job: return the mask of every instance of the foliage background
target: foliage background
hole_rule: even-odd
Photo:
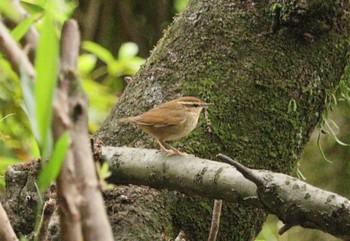
[[[80,23],[83,37],[82,52],[79,61],[79,73],[85,90],[88,94],[90,99],[89,120],[89,128],[91,132],[96,131],[126,86],[124,76],[132,76],[136,72],[160,37],[163,31],[171,22],[173,17],[185,7],[188,0],[159,1],[153,0],[141,1],[104,1],[97,6],[92,6],[99,10],[92,13],[88,1],[72,1],[56,0],[55,2],[60,9],[54,13],[56,21],[61,24],[66,19],[70,17],[76,18]],[[4,182],[3,175],[7,166],[17,162],[27,161],[39,156],[38,149],[25,109],[19,77],[12,71],[8,62],[0,54],[0,189],[4,191]],[[313,134],[295,170],[294,176],[301,172],[307,182],[318,187],[335,192],[350,199],[350,193],[347,187],[350,179],[349,156],[349,147],[339,145],[329,130],[322,131],[320,143],[326,155],[333,163],[326,162],[322,156],[317,144],[317,138],[320,131],[318,128]],[[277,231],[283,224],[271,216],[266,223],[257,240],[277,241],[302,240],[338,240],[333,237],[318,231],[299,228],[293,228],[282,236],[277,236]],[[336,97],[340,100],[328,117],[336,122],[340,129],[332,128],[340,140],[346,143],[350,143],[349,126],[349,107],[346,101],[341,101],[341,95]],[[27,0],[24,5],[33,18],[33,22],[40,31],[42,11],[41,7],[45,1],[37,0]],[[0,16],[5,19],[10,18],[11,12],[5,10],[4,2],[0,4]],[[91,22],[87,20],[92,17],[94,13],[97,20]],[[85,22],[93,23],[88,26]]]

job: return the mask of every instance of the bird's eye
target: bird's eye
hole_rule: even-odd
[[[200,106],[197,104],[192,104],[192,106],[197,108],[198,107]]]

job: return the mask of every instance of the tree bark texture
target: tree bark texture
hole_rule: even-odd
[[[139,114],[159,104],[176,97],[188,95],[196,96],[207,102],[213,102],[216,106],[209,109],[208,118],[201,118],[198,128],[187,138],[173,144],[180,149],[203,158],[213,159],[220,152],[239,160],[246,166],[286,173],[293,168],[311,133],[320,119],[325,108],[326,99],[339,82],[346,62],[347,42],[349,35],[348,1],[285,1],[281,2],[261,1],[257,2],[229,0],[225,1],[193,0],[165,33],[148,60],[135,77],[99,131],[93,137],[102,140],[105,145],[145,147],[154,147],[155,143],[150,137],[130,125],[121,125],[116,122],[119,118]],[[141,213],[148,213],[154,222],[161,216],[170,216],[167,223],[162,222],[162,227],[167,230],[171,229],[175,235],[181,228],[190,240],[205,240],[209,231],[212,202],[201,198],[185,196],[170,192],[162,193],[147,188],[144,192],[160,195],[168,208],[160,210],[146,208],[152,200],[142,200],[143,195],[134,195],[134,199],[141,199],[143,204],[139,206],[137,201],[133,207]],[[217,240],[251,240],[257,235],[265,218],[266,214],[247,205],[229,204],[225,202],[223,206],[221,224]],[[144,240],[155,239],[159,237],[153,227],[161,227],[151,222],[134,223],[133,227],[123,228],[121,221],[118,234],[132,240],[137,230],[146,230]],[[129,213],[122,218],[126,223],[137,215]],[[121,204],[116,212],[125,212],[125,207]],[[288,110],[291,102],[296,103],[296,109]],[[128,192],[133,193],[132,188],[128,186]]]

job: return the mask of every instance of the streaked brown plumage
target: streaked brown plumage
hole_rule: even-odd
[[[134,124],[156,139],[160,146],[160,151],[164,151],[171,155],[174,154],[183,154],[183,153],[169,145],[171,150],[165,148],[164,145],[166,141],[176,140],[186,136],[196,127],[201,111],[210,104],[202,102],[201,100],[195,97],[182,97],[177,99],[164,103],[140,115],[136,116],[119,119],[119,122],[126,122]]]

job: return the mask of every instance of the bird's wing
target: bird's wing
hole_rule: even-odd
[[[136,124],[141,125],[151,125],[157,127],[162,127],[166,126],[175,125],[184,122],[187,118],[182,114],[181,110],[172,108],[171,109],[166,105],[160,105],[160,106],[133,118],[133,122]]]

